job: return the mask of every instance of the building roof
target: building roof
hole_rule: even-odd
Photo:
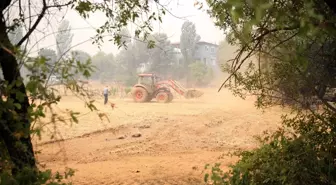
[[[203,41],[199,41],[198,44],[203,44],[215,46],[220,46],[216,44]]]
[[[199,41],[197,44],[209,45],[216,46],[218,47],[219,45],[212,43],[204,41]],[[181,44],[178,42],[176,42],[171,44],[174,46],[178,46]]]
[[[153,73],[141,73],[137,75],[140,77],[151,77],[156,75]]]

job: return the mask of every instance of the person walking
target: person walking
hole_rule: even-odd
[[[109,94],[108,86],[106,86],[103,91],[104,99],[104,106],[108,101],[108,92]]]

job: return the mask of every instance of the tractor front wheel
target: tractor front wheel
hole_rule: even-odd
[[[140,87],[136,87],[133,91],[132,96],[135,102],[137,102],[142,103],[147,101],[149,96],[149,94],[145,89]]]
[[[160,92],[156,94],[156,98],[157,102],[162,103],[168,103],[170,99],[169,94],[166,92]]]

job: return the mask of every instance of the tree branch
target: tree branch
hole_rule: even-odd
[[[25,40],[27,40],[36,28],[44,16],[46,11],[48,7],[46,1],[47,0],[43,0],[43,6],[41,12],[38,17],[34,24],[33,25],[28,31],[22,39],[14,46],[19,47],[20,47]]]
[[[25,36],[14,46],[19,47],[23,44],[22,43],[26,41],[37,27],[40,22],[45,15],[46,11],[50,8],[60,8],[62,7],[71,5],[73,2],[73,0],[72,0],[65,4],[61,5],[52,5],[48,6],[46,2],[46,0],[43,0],[43,6],[41,12],[37,18],[37,20],[35,22],[25,35]]]
[[[263,39],[263,38],[269,34],[274,33],[280,31],[289,31],[294,30],[299,28],[299,26],[297,25],[293,25],[295,26],[280,28],[275,28],[270,30],[263,28],[259,28],[260,31],[262,31],[264,32],[260,34],[262,35],[257,36],[255,39],[254,38],[252,42],[255,41]]]
[[[258,36],[254,38],[251,42],[257,42],[254,47],[250,49],[249,53],[243,58],[239,64],[238,63],[239,59],[246,49],[250,47],[246,46],[244,46],[240,51],[236,58],[232,61],[235,63],[236,63],[233,68],[234,68],[234,70],[227,79],[223,82],[218,90],[218,92],[220,91],[229,79],[233,76],[234,76],[244,63],[252,54],[255,50],[260,44],[264,37],[268,35],[269,34],[274,33],[280,31],[289,31],[294,30],[299,28],[299,26],[295,25],[295,26],[280,28],[269,29],[261,28],[259,29],[262,33]],[[290,39],[286,40],[287,41]],[[292,38],[291,36],[290,38]]]

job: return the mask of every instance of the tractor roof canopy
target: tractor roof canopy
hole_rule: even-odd
[[[139,77],[155,77],[156,75],[152,73],[141,73],[143,74],[138,74]]]

